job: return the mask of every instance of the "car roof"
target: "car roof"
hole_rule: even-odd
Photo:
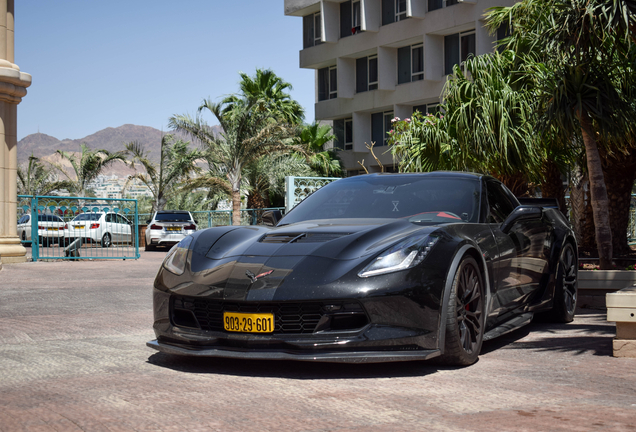
[[[189,211],[177,210],[161,210],[156,212],[158,214],[189,214]]]

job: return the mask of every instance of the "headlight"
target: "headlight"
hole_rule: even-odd
[[[172,273],[179,275],[183,274],[185,267],[187,257],[192,240],[192,236],[188,236],[181,240],[178,244],[172,248],[166,257],[163,264],[164,268]]]
[[[424,235],[412,237],[398,243],[381,254],[358,274],[359,277],[368,277],[403,270],[413,267],[422,262],[430,250],[438,241],[439,237]]]

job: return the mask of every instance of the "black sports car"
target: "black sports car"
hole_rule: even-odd
[[[374,362],[428,359],[439,356],[448,365],[469,365],[476,361],[484,339],[492,338],[528,323],[536,312],[559,322],[572,321],[577,299],[577,247],[575,237],[565,217],[546,200],[525,200],[523,206],[504,185],[492,177],[466,173],[436,172],[419,174],[373,174],[340,179],[316,191],[279,221],[276,213],[267,214],[271,226],[231,226],[206,229],[186,237],[167,256],[154,282],[154,328],[157,338],[147,345],[165,353],[199,356],[261,359],[286,359],[337,362]]]

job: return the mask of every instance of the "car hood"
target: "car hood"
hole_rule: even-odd
[[[354,259],[378,252],[393,243],[416,232],[429,233],[433,228],[416,225],[402,219],[357,219],[340,221],[326,220],[318,220],[272,228],[262,227],[238,227],[223,234],[212,244],[205,256],[210,259],[221,259],[239,256],[261,256],[265,257],[282,256],[311,256],[342,260]]]
[[[367,281],[364,287],[359,287],[353,282],[359,269],[376,255],[402,239],[414,234],[427,234],[438,227],[415,225],[406,220],[384,219],[358,219],[342,221],[319,220],[272,228],[258,226],[209,228],[196,233],[189,261],[189,272],[180,277],[163,270],[158,275],[158,284],[184,295],[204,295],[212,297],[237,300],[264,301],[283,299],[337,298],[344,295],[349,296],[357,289],[370,289],[375,281]]]

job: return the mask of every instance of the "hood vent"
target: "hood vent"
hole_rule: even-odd
[[[324,243],[350,234],[348,233],[292,233],[288,234],[269,234],[263,237],[260,241],[262,243],[280,243],[278,244],[287,243]]]

